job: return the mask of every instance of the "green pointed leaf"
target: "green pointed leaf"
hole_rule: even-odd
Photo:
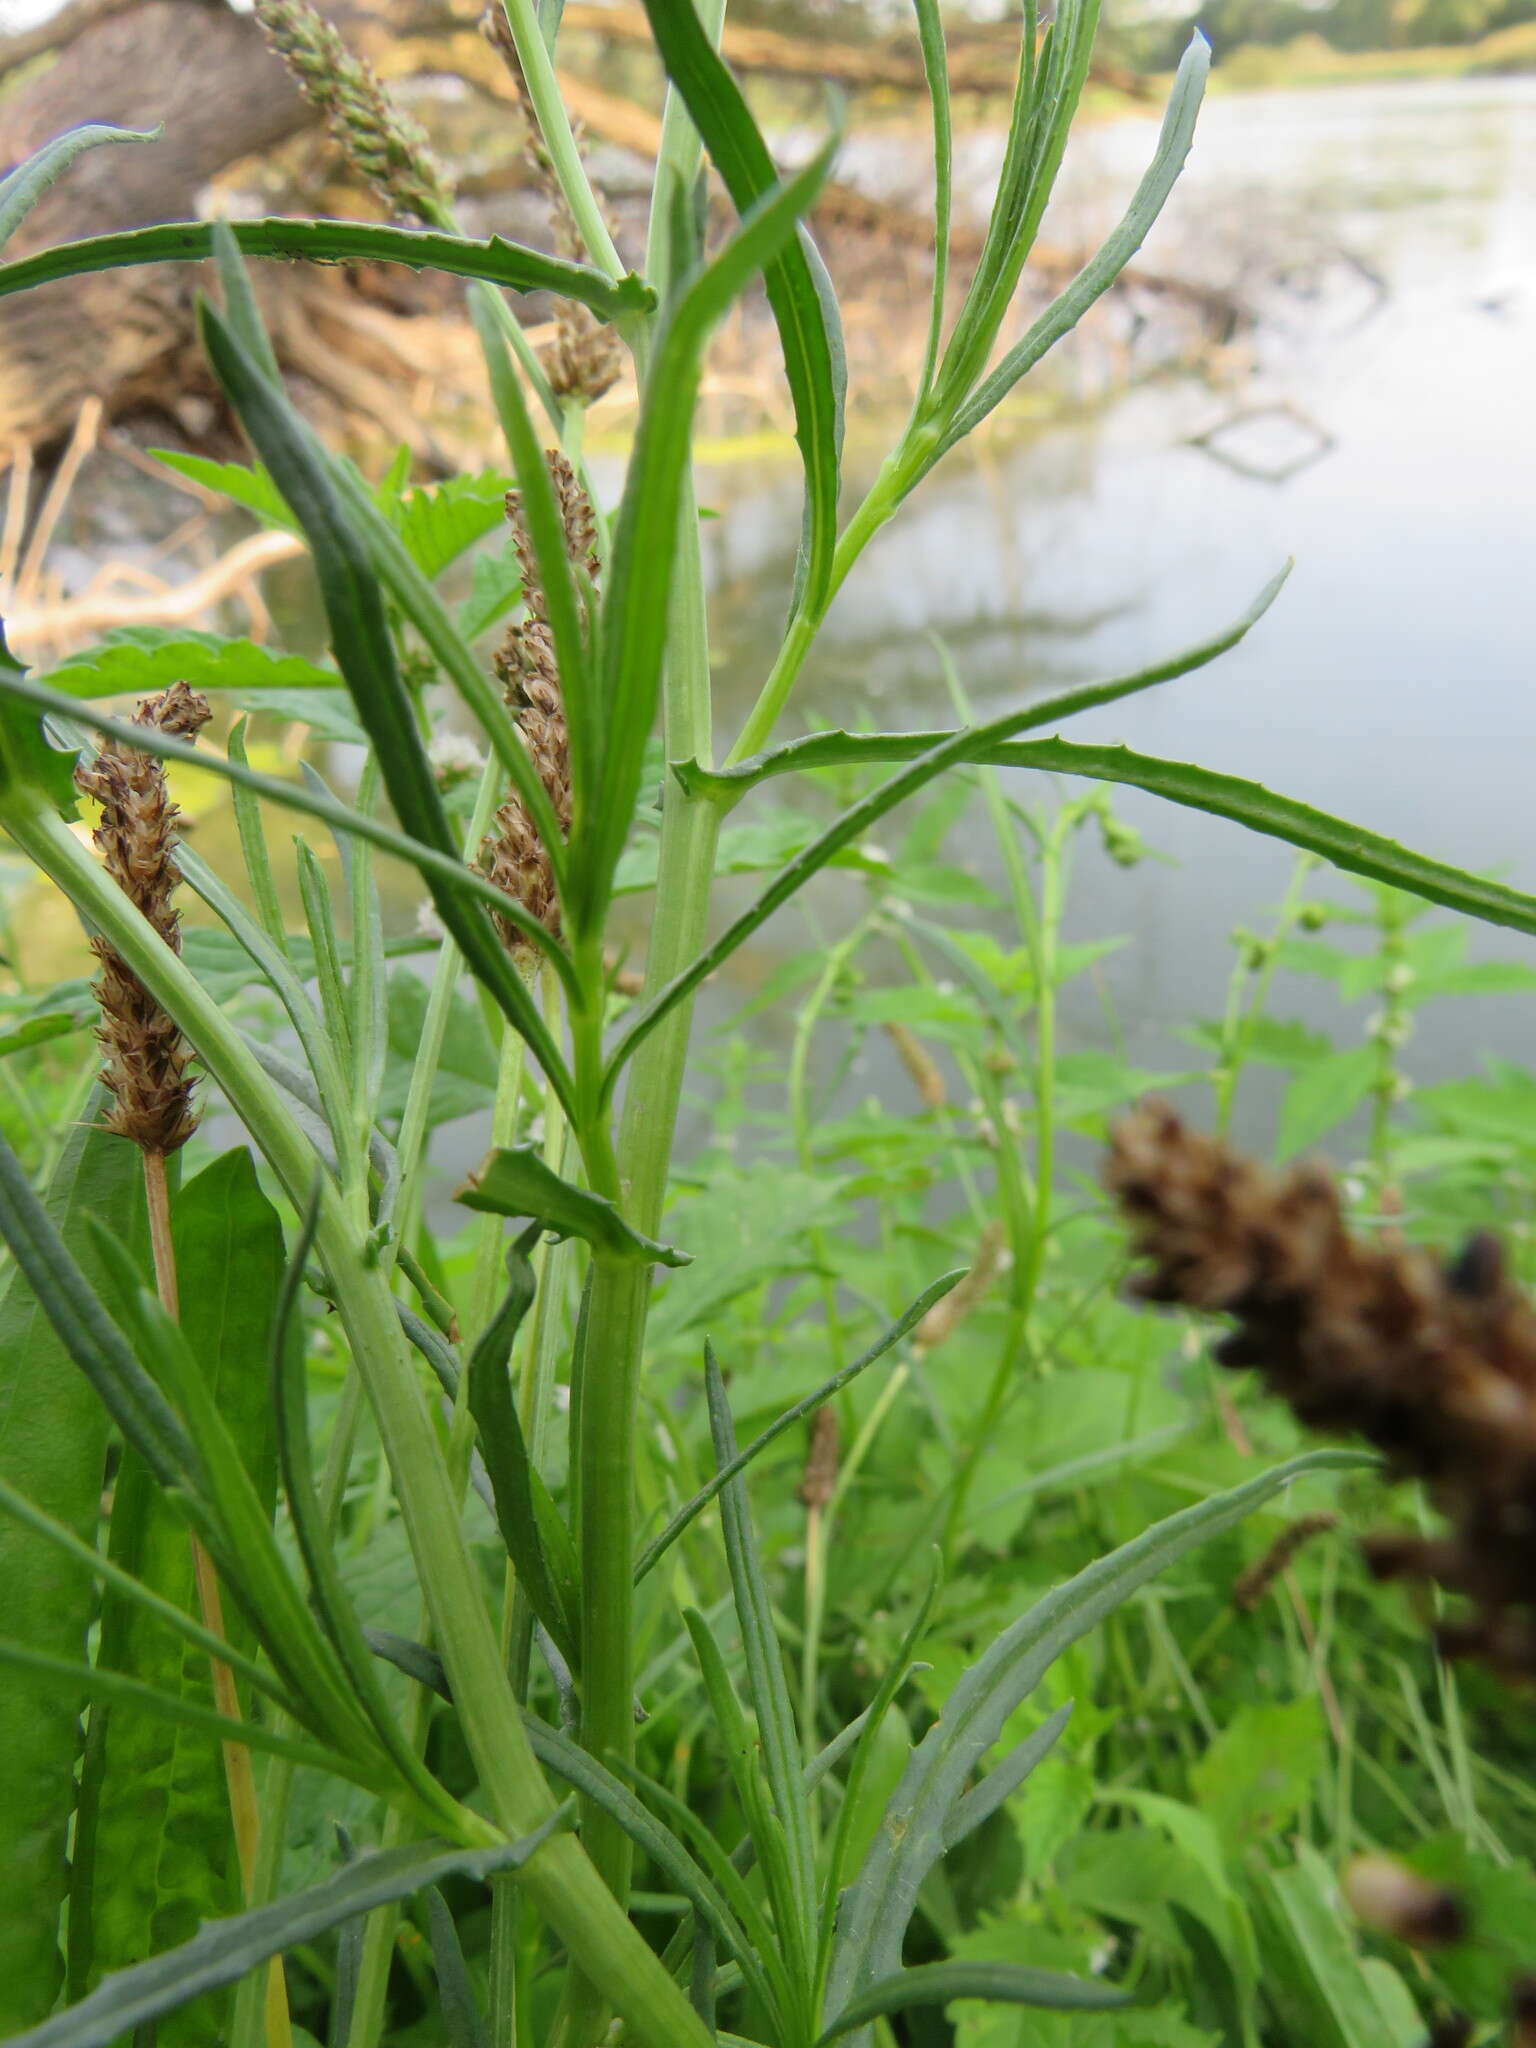
[[[813,243],[803,229],[764,265],[764,279],[780,337],[806,479],[806,512],[802,559],[798,580],[809,609],[820,607],[829,589],[836,532],[846,367],[836,303]],[[706,35],[693,6],[670,5],[668,0],[644,0],[653,35],[670,79],[682,97],[738,213],[744,217],[779,185],[779,172],[734,78]]]
[[[380,261],[486,280],[520,292],[549,291],[585,304],[606,323],[651,310],[655,294],[635,276],[614,280],[603,273],[495,237],[479,242],[448,234],[349,221],[273,218],[229,223],[235,240],[244,255],[315,261]],[[201,262],[215,251],[212,223],[182,221],[79,240],[0,266],[0,298],[57,279],[119,267],[168,261]]]
[[[48,743],[40,718],[24,709],[12,693],[0,698],[0,795],[15,785],[39,788],[62,818],[74,818],[77,809],[73,778],[75,759],[73,753],[60,751]],[[26,669],[11,656],[0,619],[0,684],[27,681]]]
[[[61,177],[78,156],[89,149],[109,144],[154,142],[162,136],[162,125],[144,132],[100,123],[87,123],[71,128],[42,145],[0,181],[0,249],[4,248],[28,214],[52,184]]]
[[[357,1916],[458,1875],[480,1881],[520,1867],[554,1834],[570,1824],[569,1802],[529,1836],[492,1847],[463,1848],[432,1838],[358,1858],[325,1883],[274,1904],[209,1924],[184,1945],[111,1977],[86,1999],[15,2038],[9,2048],[105,2048],[205,1992],[229,1985],[273,1956],[302,1945]]]
[[[221,462],[176,450],[156,449],[147,451],[164,466],[252,511],[264,524],[294,532],[298,530],[292,514],[264,466]]]
[[[455,1198],[466,1206],[481,1212],[534,1219],[559,1237],[577,1237],[612,1256],[677,1267],[689,1264],[689,1255],[649,1239],[631,1228],[610,1201],[564,1181],[547,1166],[537,1148],[530,1145],[492,1150]]]
[[[1102,2012],[1122,2008],[1132,2003],[1127,1993],[1105,1984],[1027,1966],[979,1962],[936,1963],[900,1971],[873,1985],[842,2012],[835,2023],[820,2036],[820,2043],[828,2043],[879,2017],[920,2007],[934,2007],[963,1997],[1058,2011]]]

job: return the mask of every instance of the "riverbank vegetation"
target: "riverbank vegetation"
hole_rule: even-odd
[[[1094,60],[1090,0],[1027,26],[998,192],[956,306],[947,288],[954,133],[941,17],[919,6],[939,206],[926,335],[909,416],[857,504],[842,478],[846,361],[836,298],[805,223],[834,172],[836,129],[782,178],[702,14],[653,0],[646,11],[669,79],[644,248],[617,244],[558,88],[558,11],[508,0],[498,45],[531,115],[557,248],[463,236],[451,182],[380,80],[302,0],[257,0],[261,27],[400,226],[275,218],[112,233],[0,264],[0,297],[151,261],[208,266],[195,314],[206,371],[245,438],[239,459],[164,458],[305,557],[325,635],[306,651],[174,627],[128,629],[28,670],[0,643],[0,800],[8,919],[77,918],[90,952],[43,976],[19,928],[0,948],[0,1866],[0,2025],[21,2045],[742,2048],[1418,2048],[1530,2038],[1536,1916],[1532,1557],[1536,1079],[1509,1065],[1414,1089],[1412,1027],[1426,1004],[1529,1001],[1536,898],[1229,774],[1071,737],[1072,721],[1217,663],[1285,601],[1283,564],[1260,592],[1214,593],[1207,631],[1124,674],[976,717],[950,651],[934,645],[934,728],[880,733],[822,724],[798,687],[825,618],[869,543],[1135,262],[1190,148],[1209,54],[1190,43],[1146,174],[1106,244],[1015,334],[1014,301]],[[365,472],[291,402],[251,273],[271,256],[427,265],[464,290],[502,443],[480,470],[414,482],[411,451]],[[1156,856],[1115,802],[1130,787],[1294,847],[1291,886],[1238,934],[1222,1013],[1191,1018],[1157,1071],[1065,1029],[1064,1000],[1127,936],[1080,927],[1074,877]],[[690,453],[710,337],[763,281],[805,472],[803,537],[778,644],[739,726],[719,714]],[[73,166],[159,145],[79,128],[0,185],[0,241]],[[639,413],[621,490],[605,499],[586,466],[588,411],[626,355]],[[769,924],[785,941],[771,973],[708,1034],[692,1011]],[[558,324],[536,350],[506,291],[550,293]],[[963,819],[985,821],[996,882],[955,853]],[[1330,1027],[1292,1014],[1302,978],[1337,998]],[[474,1170],[443,1172],[473,1117]]]

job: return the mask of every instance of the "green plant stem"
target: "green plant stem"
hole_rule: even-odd
[[[626,274],[619,256],[586,173],[564,104],[548,47],[541,32],[533,0],[501,0],[535,116],[563,196],[592,262],[617,280]]]
[[[262,1070],[211,998],[36,793],[13,785],[0,802],[0,818],[23,851],[82,909],[191,1040],[297,1206],[316,1196],[316,1244],[390,1463],[401,1511],[481,1789],[495,1824],[482,1839],[529,1834],[553,1814],[556,1804],[528,1747],[473,1562],[463,1540],[448,1471],[385,1278],[332,1186],[316,1175],[315,1155]],[[591,1982],[608,1998],[647,2048],[707,2048],[709,2033],[652,1952],[613,1901],[586,1856],[568,1835],[555,1835],[526,1864],[522,1878],[538,1908]]]

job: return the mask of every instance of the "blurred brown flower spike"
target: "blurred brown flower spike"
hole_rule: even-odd
[[[494,661],[508,706],[551,803],[562,837],[569,835],[572,803],[568,729],[545,594],[519,492],[507,493],[506,511],[521,572],[525,617],[511,625]],[[501,806],[495,817],[495,832],[481,844],[481,870],[557,937],[560,929],[559,903],[548,855],[522,802],[514,792]],[[561,517],[567,554],[576,571],[579,595],[595,591],[600,566],[596,553],[596,523],[592,506],[568,459],[556,450],[545,456]],[[531,954],[529,942],[509,921],[496,916],[497,930],[514,958]]]
[[[1464,1909],[1455,1894],[1387,1856],[1359,1856],[1345,1868],[1342,1879],[1343,1894],[1360,1922],[1415,1947],[1447,1946],[1463,1939],[1468,1931]]]
[[[194,1054],[178,1028],[109,943],[98,934],[90,942],[103,970],[94,988],[102,1015],[97,1034],[106,1056],[102,1077],[113,1098],[105,1120],[107,1127],[132,1140],[146,1153],[170,1154],[186,1143],[196,1126],[190,1069]],[[169,796],[161,760],[111,740],[92,761],[76,768],[77,788],[102,806],[94,840],[112,877],[174,953],[180,951],[180,919],[172,899],[181,877],[174,858],[180,813]],[[140,705],[134,722],[177,737],[193,738],[211,715],[209,703],[182,681]]]
[[[1382,1537],[1367,1546],[1377,1573],[1428,1578],[1473,1602],[1473,1615],[1438,1632],[1445,1653],[1474,1655],[1507,1674],[1536,1677],[1536,1307],[1508,1277],[1497,1240],[1481,1232],[1447,1265],[1423,1248],[1352,1236],[1332,1177],[1310,1164],[1275,1174],[1188,1128],[1167,1104],[1147,1101],[1114,1128],[1105,1180],[1129,1223],[1136,1255],[1145,1262],[1131,1289],[1142,1300],[1232,1316],[1237,1327],[1214,1348],[1221,1366],[1255,1370],[1307,1428],[1362,1438],[1384,1454],[1394,1474],[1422,1479],[1452,1528],[1444,1538]]]

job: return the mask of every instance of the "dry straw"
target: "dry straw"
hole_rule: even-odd
[[[97,1034],[107,1057],[102,1077],[113,1098],[105,1124],[149,1153],[168,1155],[186,1143],[196,1126],[190,1069],[194,1054],[178,1028],[109,943],[98,934],[91,943],[103,970],[94,988],[102,1014]],[[173,951],[180,952],[180,919],[172,899],[181,877],[174,858],[180,813],[169,797],[163,764],[155,757],[112,740],[74,775],[78,789],[101,804],[101,818],[93,837],[109,874]],[[211,715],[208,702],[182,681],[140,705],[134,722],[179,738],[193,738]]]
[[[1352,1237],[1332,1178],[1312,1165],[1274,1174],[1185,1127],[1171,1107],[1151,1101],[1114,1129],[1106,1177],[1146,1265],[1132,1285],[1140,1299],[1234,1316],[1237,1326],[1214,1350],[1218,1364],[1255,1370],[1309,1429],[1360,1437],[1384,1453],[1394,1474],[1421,1479],[1451,1527],[1439,1540],[1407,1535],[1373,1539],[1367,1552],[1377,1572],[1431,1580],[1471,1602],[1471,1616],[1438,1630],[1446,1653],[1475,1655],[1506,1674],[1536,1676],[1536,1308],[1509,1279],[1497,1240],[1480,1232],[1448,1263],[1417,1246]]]

